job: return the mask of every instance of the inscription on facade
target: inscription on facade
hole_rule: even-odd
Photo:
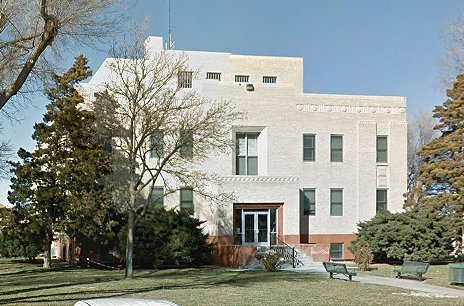
[[[376,114],[374,113],[383,114],[403,114],[406,112],[406,108],[402,107],[395,107],[373,106],[360,105],[354,106],[345,105],[327,104],[296,104],[297,111],[310,112],[319,112],[330,113],[330,112],[337,113],[367,113]]]

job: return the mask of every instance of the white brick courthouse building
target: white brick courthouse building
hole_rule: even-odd
[[[217,244],[216,262],[226,265],[238,265],[244,263],[257,246],[267,246],[276,238],[290,245],[299,247],[315,260],[327,260],[329,255],[333,258],[352,258],[347,248],[356,231],[358,222],[372,218],[380,210],[401,211],[407,178],[406,160],[407,142],[406,101],[405,97],[316,94],[303,92],[303,59],[294,57],[249,56],[218,52],[179,51],[172,50],[168,52],[185,52],[193,70],[199,71],[198,78],[191,79],[191,74],[185,76],[187,90],[194,90],[204,97],[231,100],[238,109],[246,112],[246,119],[238,120],[229,134],[236,146],[232,153],[212,157],[205,169],[219,175],[218,186],[221,190],[234,193],[234,200],[216,207],[202,198],[182,191],[167,196],[164,201],[166,208],[181,207],[181,201],[190,201],[194,208],[194,215],[201,220],[206,220],[205,229]],[[149,37],[146,41],[151,52],[161,51],[163,44],[161,37]],[[104,62],[89,84],[95,84],[104,79],[107,72]]]

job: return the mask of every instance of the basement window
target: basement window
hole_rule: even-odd
[[[342,259],[343,257],[343,243],[331,243],[330,246],[330,259]]]

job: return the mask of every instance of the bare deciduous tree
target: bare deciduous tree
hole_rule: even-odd
[[[39,79],[48,76],[52,66],[51,61],[62,53],[72,43],[91,43],[114,31],[114,25],[121,22],[118,18],[113,6],[121,0],[0,0],[0,110],[2,110],[8,101],[17,94],[28,89]]]
[[[228,195],[211,193],[206,186],[213,181],[212,175],[202,171],[201,163],[213,154],[229,150],[231,146],[230,132],[232,122],[241,117],[242,113],[234,110],[230,101],[211,101],[200,96],[192,89],[183,89],[178,83],[179,73],[190,71],[187,57],[183,52],[166,50],[158,52],[149,51],[145,52],[143,38],[138,38],[133,42],[112,50],[112,58],[105,62],[109,71],[108,78],[97,91],[94,107],[95,111],[100,114],[104,127],[112,141],[115,155],[120,157],[119,165],[124,167],[121,177],[125,177],[117,198],[122,201],[127,214],[128,232],[126,247],[126,278],[132,278],[132,257],[135,225],[152,203],[150,199],[155,183],[164,185],[165,194],[174,192],[181,186],[192,188],[194,192],[210,199],[218,201]],[[147,189],[150,194],[146,197]]]
[[[433,117],[432,112],[426,112],[424,111],[417,114],[408,124],[408,150],[407,154],[408,174],[408,179],[407,192],[405,196],[406,200],[405,207],[411,208],[417,206],[417,199],[413,192],[417,184],[417,178],[420,167],[422,163],[422,159],[418,154],[419,150],[433,139],[438,136],[439,132],[434,129],[436,122]]]
[[[10,172],[9,170],[10,166],[7,162],[12,156],[12,149],[13,151],[12,145],[8,142],[4,141],[0,141],[0,179],[9,177]],[[2,135],[2,131],[3,129],[0,125],[0,135]]]
[[[464,73],[464,11],[462,11],[457,18],[449,23],[447,34],[445,38],[446,53],[440,62],[441,66],[440,82],[444,89],[449,88],[452,86],[456,76]]]

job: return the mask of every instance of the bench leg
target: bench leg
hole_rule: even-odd
[[[422,275],[421,273],[419,276],[419,281],[422,281],[423,280]]]
[[[352,275],[349,275],[349,281],[352,281]]]
[[[400,278],[401,280],[402,276],[401,278],[401,273],[399,272],[397,272],[396,278]]]
[[[333,277],[333,272],[329,272],[331,280]]]

